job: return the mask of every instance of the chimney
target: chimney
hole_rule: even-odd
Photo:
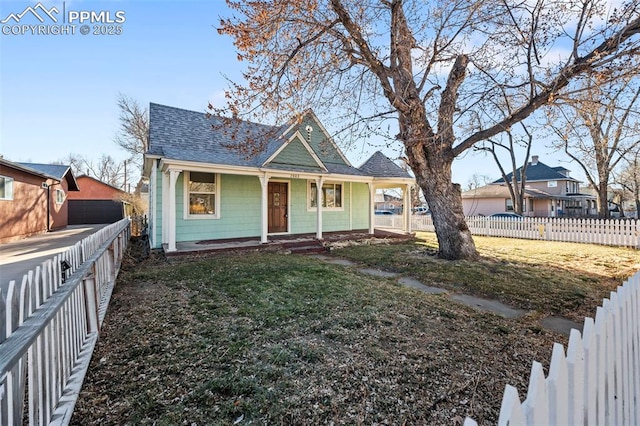
[[[539,156],[535,155],[531,157],[531,165],[534,166],[538,164],[538,162]]]

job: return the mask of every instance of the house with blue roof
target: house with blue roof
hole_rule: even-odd
[[[67,197],[69,192],[79,190],[77,181],[69,165],[14,162],[0,157],[0,242],[6,242],[49,231],[64,228],[68,225],[68,204]]]
[[[374,193],[381,188],[403,188],[406,205],[410,203],[409,191],[415,181],[408,173],[380,152],[376,153],[360,167],[353,166],[343,154],[311,109],[289,122],[277,127],[216,116],[152,103],[149,109],[149,147],[145,155],[144,175],[149,178],[149,235],[152,248],[163,248],[168,252],[179,250],[180,243],[216,240],[255,238],[266,244],[272,236],[311,234],[321,241],[325,232],[363,230],[374,233]],[[410,209],[405,209],[405,231],[410,232]]]
[[[524,169],[525,181],[523,215],[539,217],[587,217],[597,215],[596,197],[591,194],[581,192],[580,181],[570,176],[570,170],[563,167],[552,167],[540,162],[538,156],[532,156],[531,160]],[[483,215],[487,216],[495,213],[512,212],[514,208],[509,191],[504,179],[500,178],[485,186],[479,187],[462,193],[464,213],[468,216]],[[516,179],[520,184],[523,174],[523,167],[516,169]],[[506,181],[511,182],[514,174],[509,172],[506,176]]]

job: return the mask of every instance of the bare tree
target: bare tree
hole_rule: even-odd
[[[597,192],[598,216],[602,218],[609,218],[610,185],[614,171],[623,164],[623,160],[640,146],[640,112],[638,99],[640,95],[640,86],[636,77],[627,75],[616,80],[602,83],[597,75],[592,78],[584,79],[582,91],[577,94],[560,100],[560,106],[549,114],[551,127],[556,133],[559,140],[556,145],[581,167],[590,185]]]
[[[275,0],[267,2],[226,2],[234,11],[234,17],[221,20],[219,32],[233,37],[239,59],[248,62],[244,84],[233,83],[227,93],[227,106],[212,109],[214,113],[234,117],[270,117],[277,120],[312,107],[324,115],[343,118],[344,127],[355,131],[380,127],[378,122],[393,117],[397,122],[397,138],[402,144],[408,161],[431,209],[439,245],[439,256],[448,259],[475,259],[478,255],[470,232],[465,222],[459,185],[452,182],[451,165],[455,158],[478,143],[505,131],[555,100],[561,93],[570,89],[577,78],[603,69],[618,69],[639,52],[640,19],[636,0],[617,10],[609,11],[597,0],[520,2],[484,0],[421,1],[403,0]],[[491,98],[506,91],[513,104],[513,111],[509,116],[491,120],[493,113]],[[477,116],[482,116],[485,127],[477,127]],[[553,48],[560,45],[569,46],[569,50]]]
[[[117,188],[124,189],[124,163],[116,161],[109,155],[104,154],[97,160],[87,158],[77,154],[69,154],[68,156],[55,162],[57,164],[67,164],[71,166],[74,175],[85,175],[90,176]]]
[[[468,191],[473,190],[486,185],[492,181],[491,177],[487,175],[482,175],[475,172],[469,179],[464,190]]]
[[[119,131],[114,140],[114,142],[130,154],[130,158],[128,163],[136,165],[140,176],[135,188],[135,194],[139,195],[143,182],[142,175],[143,155],[147,150],[149,146],[149,120],[148,109],[142,106],[135,100],[123,94],[119,94],[117,104],[120,111],[119,119],[120,123]],[[128,170],[128,176],[132,175],[131,170]]]
[[[521,129],[521,133],[511,127],[473,147],[478,151],[484,151],[490,153],[501,174],[505,184],[508,189],[515,213],[523,214],[524,208],[526,177],[526,172],[533,142],[533,135],[525,121],[520,121],[517,127]],[[514,113],[513,102],[504,86],[500,86],[499,91],[499,96],[495,96],[490,99],[493,114],[499,114],[504,119]],[[511,179],[509,179],[507,169],[500,160],[498,149],[509,154]],[[524,147],[525,153],[520,174],[516,173],[518,169],[517,160],[518,152]],[[482,123],[483,119],[479,114],[477,127],[484,127]]]
[[[119,132],[114,141],[141,164],[142,156],[148,148],[149,144],[149,124],[148,109],[141,106],[133,99],[123,94],[119,94],[117,101],[118,108],[120,109],[120,114],[119,118],[120,124]]]
[[[636,218],[640,218],[640,145],[634,151],[629,153],[625,158],[626,165],[620,174],[614,178],[614,182],[627,192],[630,199],[634,201],[636,209]]]
[[[521,122],[521,126],[525,136],[518,135],[510,130],[505,131],[496,138],[489,138],[486,142],[476,148],[477,150],[489,152],[500,171],[502,177],[509,191],[515,212],[522,215],[524,211],[525,190],[526,184],[526,174],[533,140],[533,136],[525,125]],[[496,151],[499,147],[509,153],[510,161],[510,172],[507,172],[501,161]],[[525,147],[525,153],[520,171],[518,174],[517,155],[517,146]],[[508,173],[511,173],[511,179],[508,178]],[[503,142],[506,137],[507,143]]]

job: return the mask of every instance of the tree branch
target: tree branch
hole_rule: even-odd
[[[551,82],[547,84],[545,89],[529,100],[529,102],[498,123],[486,129],[477,132],[470,136],[453,148],[453,156],[457,156],[478,142],[484,140],[501,132],[528,117],[540,107],[551,102],[558,91],[566,87],[573,78],[592,69],[595,63],[602,58],[614,53],[622,43],[640,32],[640,18],[637,18],[619,32],[609,37],[584,57],[576,59],[572,64],[565,66]]]

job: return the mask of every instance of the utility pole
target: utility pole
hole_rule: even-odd
[[[127,191],[127,164],[128,160],[124,160],[124,179],[123,190]]]

